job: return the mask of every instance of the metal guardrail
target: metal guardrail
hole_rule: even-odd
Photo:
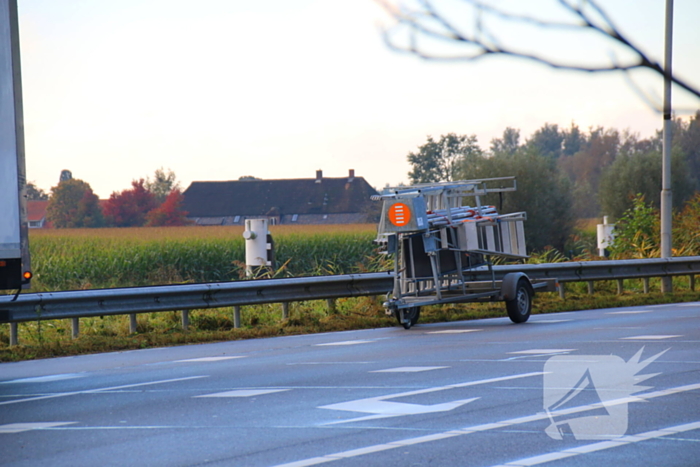
[[[628,279],[700,274],[700,256],[691,256],[689,257],[657,258],[633,260],[612,260],[577,262],[548,263],[494,266],[493,270],[496,279],[502,279],[505,274],[515,272],[523,272],[531,279],[544,279],[553,278],[560,282],[574,282]],[[470,280],[489,280],[492,276],[487,269],[483,268],[475,271],[469,271],[464,275]]]
[[[17,323],[29,321],[88,317],[165,311],[202,309],[270,303],[285,303],[299,301],[387,294],[393,287],[393,273],[374,273],[195,284],[183,284],[158,286],[20,294],[14,302],[9,295],[0,297],[0,323]],[[510,272],[523,272],[533,279],[556,279],[561,283],[572,282],[628,279],[700,274],[700,256],[658,259],[549,263],[493,266],[492,271],[482,268],[465,272],[465,280],[476,281],[500,280]]]
[[[258,304],[327,299],[384,294],[393,287],[393,276],[387,272],[379,273],[255,280],[215,283],[185,284],[124,288],[20,294],[15,302],[10,302],[11,296],[0,297],[0,323],[13,323],[30,321],[180,310],[204,309]]]

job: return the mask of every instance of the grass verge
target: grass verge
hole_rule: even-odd
[[[397,325],[396,320],[384,314],[380,296],[338,299],[334,310],[329,310],[325,301],[291,303],[289,318],[282,319],[281,305],[275,304],[243,307],[241,328],[233,328],[233,309],[197,310],[190,312],[190,325],[187,331],[182,330],[179,312],[168,312],[139,314],[136,334],[129,332],[128,316],[117,316],[86,318],[80,320],[80,337],[71,339],[70,320],[63,320],[22,323],[19,327],[19,346],[9,346],[9,325],[0,326],[0,362],[5,362],[157,347],[269,337],[385,327]],[[615,294],[613,283],[596,283],[596,295],[587,295],[585,284],[568,284],[566,300],[562,300],[556,293],[544,293],[536,295],[533,314],[538,314],[603,308],[613,308],[696,301],[700,299],[700,293],[689,290],[689,284],[678,278],[674,294],[663,294],[659,292],[641,293],[636,281],[626,281],[626,291],[620,295]],[[502,302],[447,305],[426,307],[422,310],[420,323],[446,322],[507,316]]]

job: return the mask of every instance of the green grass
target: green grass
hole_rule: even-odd
[[[31,292],[193,282],[240,280],[243,273],[244,247],[241,228],[184,227],[180,228],[99,229],[56,230],[30,233],[34,278]],[[242,327],[234,329],[232,308],[191,311],[189,330],[183,331],[179,312],[139,313],[137,333],[130,333],[128,316],[115,316],[84,318],[80,320],[80,337],[72,339],[70,320],[39,321],[19,324],[19,346],[9,346],[9,325],[0,325],[0,362],[208,342],[395,326],[397,320],[384,314],[381,296],[338,299],[335,311],[329,311],[325,301],[291,303],[289,319],[282,319],[281,304],[242,307]],[[375,235],[375,225],[352,226],[298,226],[273,228],[279,265],[286,265],[275,273],[279,276],[322,275],[388,270],[392,266],[385,255],[377,255],[372,240]],[[651,293],[643,294],[641,280],[625,280],[625,293],[618,295],[615,281],[596,282],[596,295],[588,296],[586,283],[566,283],[566,299],[562,300],[556,293],[537,294],[533,313],[544,313],[693,301],[700,300],[700,293],[691,291],[687,276],[674,279],[674,294],[660,294],[659,279],[651,279]],[[444,322],[506,316],[503,303],[482,303],[424,307],[420,323]],[[532,257],[530,262],[549,262],[564,259],[557,251],[547,251]],[[579,239],[576,247],[585,252],[588,243]]]
[[[72,340],[69,320],[22,323],[19,327],[20,345],[9,347],[9,324],[0,327],[0,362],[15,361],[102,352],[268,337],[397,326],[396,319],[385,315],[381,304],[382,296],[337,299],[335,312],[330,312],[325,301],[291,303],[289,319],[282,319],[282,305],[276,304],[242,307],[242,328],[233,328],[233,309],[227,308],[190,312],[190,325],[187,331],[182,331],[179,312],[148,313],[138,315],[137,333],[129,334],[129,316],[84,318],[80,320],[80,337]],[[585,283],[567,284],[566,300],[562,300],[557,293],[543,293],[536,295],[533,314],[538,314],[604,308],[629,307],[700,300],[700,293],[689,290],[687,277],[674,279],[675,293],[663,294],[658,291],[658,280],[652,280],[652,293],[641,294],[641,281],[625,281],[625,293],[616,295],[616,284],[612,281],[596,283],[596,293],[589,297]],[[422,310],[420,323],[446,322],[507,316],[503,302],[448,305],[426,307]]]

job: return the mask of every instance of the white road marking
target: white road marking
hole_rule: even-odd
[[[4,405],[56,398],[82,394],[89,394],[136,387],[184,381],[209,377],[206,375],[203,376],[196,376],[172,379],[149,382],[132,384],[112,387],[70,392],[53,394],[1,402],[0,405]]]
[[[401,367],[389,369],[379,370],[370,371],[370,373],[399,373],[418,372],[429,371],[439,369],[451,368],[448,366],[431,366],[421,367],[415,366],[417,367]]]
[[[663,437],[693,430],[700,429],[700,422],[690,423],[634,435],[624,436],[613,440],[600,442],[559,451],[509,462],[496,467],[525,467],[539,465],[553,461],[599,451]]]
[[[696,302],[692,303],[688,303],[678,304],[675,306],[684,307],[698,307],[700,306],[700,302]]]
[[[353,341],[344,341],[327,343],[317,344],[314,346],[342,346],[353,345],[369,343],[374,342],[370,340],[355,340]]]
[[[377,362],[367,361],[357,361],[355,362],[352,361],[348,362],[301,362],[285,363],[289,366],[302,365],[334,365],[355,364],[371,364]]]
[[[511,352],[508,352],[508,354],[513,354],[534,355],[545,355],[562,353],[571,352],[577,349],[533,349],[531,350],[527,350]]]
[[[655,310],[629,310],[625,311],[621,311],[609,312],[605,314],[612,315],[616,315],[637,314],[650,313],[654,311]]]
[[[243,356],[220,356],[218,357],[207,357],[188,359],[173,361],[173,363],[190,362],[210,362],[223,361],[233,359],[246,358]]]
[[[44,423],[38,422],[40,423],[16,423],[12,424],[0,425],[0,433],[17,433],[40,429],[48,428],[67,425],[76,423],[78,422],[48,422]]]
[[[556,323],[560,323],[574,321],[570,319],[542,319],[540,320],[532,320],[531,319],[530,324],[540,324],[544,323],[549,324]]]
[[[482,329],[472,329],[460,330],[454,329],[454,330],[432,331],[425,333],[428,334],[456,334],[474,332],[482,331]]]
[[[622,340],[660,340],[674,338],[678,337],[682,337],[682,335],[644,335],[640,336],[636,336],[619,338]]]
[[[348,411],[373,414],[373,415],[328,423],[323,425],[332,425],[407,415],[440,412],[448,411],[477,399],[476,398],[459,400],[441,404],[427,405],[401,403],[386,401],[392,399],[429,393],[477,385],[535,376],[542,376],[544,372],[536,372],[517,375],[468,382],[445,386],[416,390],[394,394],[356,400],[318,407],[325,409]]]
[[[303,467],[330,462],[351,457],[355,457],[369,453],[382,451],[444,439],[497,429],[503,429],[510,426],[548,419],[553,416],[575,413],[632,402],[643,401],[659,397],[700,389],[700,384],[692,384],[614,400],[608,400],[605,404],[597,403],[549,413],[543,413],[506,420],[499,422],[477,425],[430,435],[412,438],[345,451],[284,464],[280,464],[273,467]],[[680,432],[679,428],[687,425],[682,425],[674,427],[677,431],[670,431],[669,434]],[[697,429],[690,423],[693,427],[688,429]],[[609,443],[615,441],[607,441],[603,443]]]
[[[59,374],[57,375],[52,375],[36,377],[25,378],[7,381],[0,382],[0,384],[28,383],[39,383],[56,381],[72,379],[79,378],[87,376],[83,374]]]
[[[249,390],[235,390],[224,392],[217,393],[206,395],[194,396],[194,398],[218,398],[241,397],[252,397],[256,396],[281,392],[289,391],[290,389],[254,389]]]

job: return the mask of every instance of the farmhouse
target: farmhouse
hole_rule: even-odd
[[[342,224],[363,223],[368,221],[368,215],[374,203],[369,198],[377,192],[361,177],[355,177],[354,170],[350,170],[347,177],[337,178],[324,178],[321,170],[317,170],[315,178],[266,180],[254,179],[244,179],[236,181],[194,181],[184,192],[183,210],[188,212],[188,217],[200,225],[242,225],[246,218],[268,218],[272,224]]]

